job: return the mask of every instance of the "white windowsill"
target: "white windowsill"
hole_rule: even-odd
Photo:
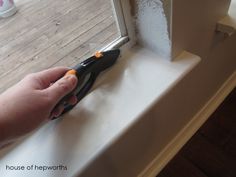
[[[116,140],[122,134],[128,131],[130,126],[136,122],[139,118],[149,107],[155,103],[200,62],[200,58],[187,52],[183,52],[178,58],[171,62],[161,59],[154,53],[146,49],[136,47],[124,53],[114,67],[100,76],[93,89],[93,91],[88,95],[69,113],[62,119],[53,121],[45,125],[21,143],[12,149],[11,148],[0,151],[0,167],[1,175],[6,176],[42,176],[46,177],[57,176],[71,176],[79,172],[84,168]],[[5,165],[67,165],[68,171],[21,171],[5,171]]]

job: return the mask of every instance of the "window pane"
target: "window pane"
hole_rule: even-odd
[[[114,40],[120,36],[116,24],[110,0],[26,0],[15,0],[18,11],[13,17],[0,20],[0,93],[28,73],[37,71],[54,66],[73,66],[85,58]]]

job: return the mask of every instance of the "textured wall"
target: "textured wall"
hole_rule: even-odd
[[[171,10],[170,12],[171,6],[171,1],[169,0],[135,0],[137,1],[132,0],[133,8],[134,9],[132,13],[135,18],[137,36],[139,44],[145,47],[150,49],[159,55],[166,59],[170,59],[171,57],[171,49],[170,32]]]

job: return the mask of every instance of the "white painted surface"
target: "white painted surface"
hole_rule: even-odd
[[[196,58],[192,60],[185,59],[171,63],[161,59],[151,52],[144,49],[131,50],[127,55],[130,60],[120,60],[115,67],[100,78],[95,86],[96,90],[83,100],[65,119],[56,121],[46,125],[17,147],[0,152],[2,171],[6,163],[16,164],[45,163],[41,165],[53,165],[50,163],[62,163],[68,166],[67,174],[61,172],[43,172],[43,176],[68,176],[80,171],[88,164],[82,176],[119,176],[126,177],[137,176],[173,139],[191,120],[194,116],[236,69],[236,55],[235,51],[236,35],[233,35],[229,38],[225,39],[214,32],[217,21],[226,15],[230,0],[217,1],[213,0],[206,0],[203,7],[202,1],[188,0],[173,1],[173,24],[171,29],[174,33],[172,39],[175,43],[174,52],[179,53],[186,49],[202,56],[202,62],[189,73],[185,73],[199,60]],[[42,173],[36,172],[18,175],[42,176]],[[14,172],[5,174],[0,171],[3,175],[16,176]],[[186,74],[178,83],[173,82]],[[186,52],[182,57],[187,58]],[[146,72],[151,76],[145,77]],[[145,110],[144,105],[150,108]],[[148,84],[152,83],[153,87]],[[156,95],[155,99],[152,94]]]
[[[119,30],[121,37],[129,36],[128,35],[127,29],[126,27],[124,15],[122,7],[121,0],[111,0],[111,3],[113,7],[113,13],[116,15],[114,15],[117,25],[117,29]]]
[[[179,55],[183,50],[187,50],[202,57],[202,62],[196,68],[186,75],[186,77],[169,90],[159,101],[143,113],[137,121],[124,133],[85,170],[82,176],[110,176],[129,177],[138,176],[143,169],[166,149],[168,146],[183,129],[187,125],[192,122],[199,110],[203,107],[222,85],[232,74],[236,68],[236,54],[235,49],[236,39],[236,35],[233,35],[229,38],[225,38],[225,36],[215,32],[217,22],[226,15],[231,0],[219,0],[221,1],[211,0],[200,1],[192,0],[173,0],[170,4],[172,9],[171,17],[166,19],[173,24],[168,23],[172,33],[171,37],[172,43],[172,56]],[[166,160],[160,159],[159,164],[161,168],[166,164]],[[172,147],[174,148],[183,143],[182,138],[180,142],[175,142]],[[167,15],[168,6],[163,10]],[[135,0],[138,3],[143,0]],[[176,153],[175,149],[170,153]],[[197,122],[200,120],[194,120]],[[155,176],[153,172],[152,176]]]
[[[153,177],[161,171],[167,164],[179,151],[187,142],[197,131],[205,122],[224,100],[231,92],[236,86],[236,72],[234,72],[229,78],[213,96],[199,111],[191,120],[188,124],[186,124],[183,128],[168,144],[153,160],[143,171],[144,172],[140,173],[139,177]]]
[[[213,46],[211,45],[217,45],[215,40],[217,40],[216,27],[217,22],[221,19],[227,15],[228,10],[231,0],[207,0],[203,1],[195,0],[172,0],[172,25],[171,23],[172,34],[171,38],[172,42],[172,53],[173,57],[177,56],[184,50],[186,50],[202,57],[206,56],[208,51],[210,51]]]
[[[150,49],[156,53],[160,56],[166,59],[171,59],[171,43],[168,30],[169,28],[169,22],[167,19],[164,9],[162,0],[141,0],[137,2],[137,8],[138,6],[136,17],[136,22],[138,31],[138,35],[139,43],[143,46]],[[167,7],[170,8],[172,7]]]
[[[3,154],[0,163],[0,174],[6,177],[15,176],[19,177],[44,176],[44,177],[51,176],[71,176],[79,172],[99,155],[133,124],[138,121],[141,115],[151,106],[156,102],[200,61],[199,57],[190,54],[185,51],[175,62],[171,62],[160,59],[156,54],[141,48],[135,48],[126,53],[124,57],[109,71],[101,77],[96,84],[94,90],[83,100],[68,114],[62,119],[51,122],[40,129],[31,136],[10,151]],[[67,171],[22,171],[5,171],[5,165],[36,165],[63,165],[67,166]]]

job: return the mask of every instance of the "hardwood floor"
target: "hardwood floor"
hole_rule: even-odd
[[[119,37],[119,35],[114,18],[110,0],[53,0],[17,0],[16,4],[18,11],[15,15],[9,18],[0,20],[0,93],[24,77],[28,73],[34,72],[54,66],[72,66],[92,54],[97,50]]]
[[[220,106],[211,116],[209,119],[191,139],[176,156],[161,172],[157,177],[236,177],[236,87],[233,91]]]

